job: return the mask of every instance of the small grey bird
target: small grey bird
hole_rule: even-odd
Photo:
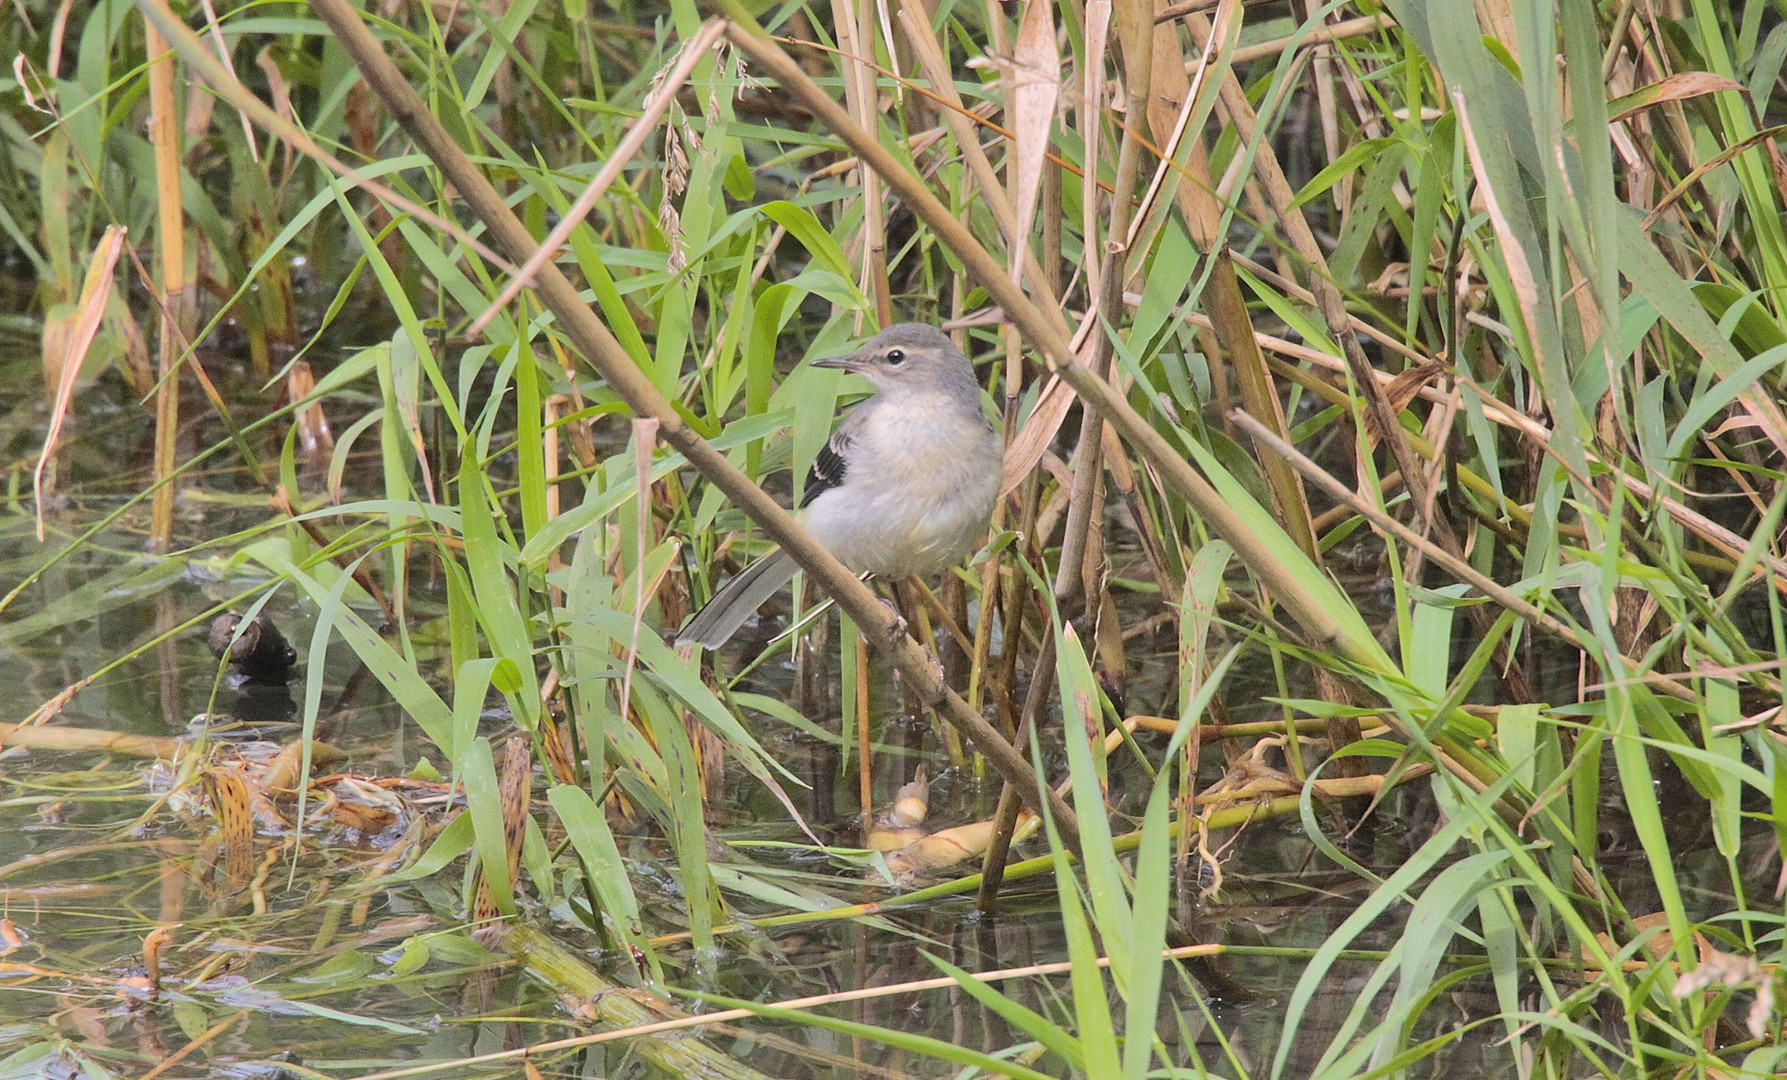
[[[891,326],[848,357],[814,361],[812,365],[862,374],[879,391],[853,410],[818,455],[807,478],[801,505],[805,526],[817,540],[852,571],[895,577],[936,574],[958,563],[984,539],[1001,484],[1002,442],[984,410],[971,363],[944,333],[926,324],[906,323]],[[788,554],[778,551],[753,564],[728,583],[679,633],[677,643],[719,647],[765,602],[792,579],[798,567]]]

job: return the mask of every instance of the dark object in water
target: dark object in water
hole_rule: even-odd
[[[225,659],[250,679],[259,681],[284,682],[296,661],[296,651],[264,613],[258,614],[237,636],[236,632],[242,617],[235,613],[224,613],[216,619],[209,630],[208,643],[211,654],[218,659]]]

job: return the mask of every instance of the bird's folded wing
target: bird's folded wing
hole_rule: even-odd
[[[863,406],[854,411],[838,428],[817,455],[804,484],[800,507],[809,507],[818,496],[843,484],[847,472],[849,452],[856,431],[860,426],[860,418],[866,414],[870,406]]]

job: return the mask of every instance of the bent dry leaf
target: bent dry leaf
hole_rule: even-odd
[[[1616,123],[1661,103],[1681,100],[1722,91],[1744,92],[1744,87],[1735,81],[1707,72],[1681,72],[1608,101],[1607,105],[1609,123]]]
[[[45,471],[58,446],[63,428],[67,420],[75,386],[93,340],[98,330],[113,289],[113,272],[122,249],[126,230],[121,224],[108,227],[90,262],[70,325],[65,332],[53,335],[47,322],[44,334],[46,381],[54,381],[55,391],[50,421],[43,446],[33,470],[33,490],[36,509],[36,537],[41,544],[46,538],[43,513],[47,493],[44,484]]]

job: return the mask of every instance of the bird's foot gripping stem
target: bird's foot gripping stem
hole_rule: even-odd
[[[908,624],[896,603],[882,596],[879,600],[887,610],[892,620],[891,633],[896,638],[906,635],[908,628]]]

